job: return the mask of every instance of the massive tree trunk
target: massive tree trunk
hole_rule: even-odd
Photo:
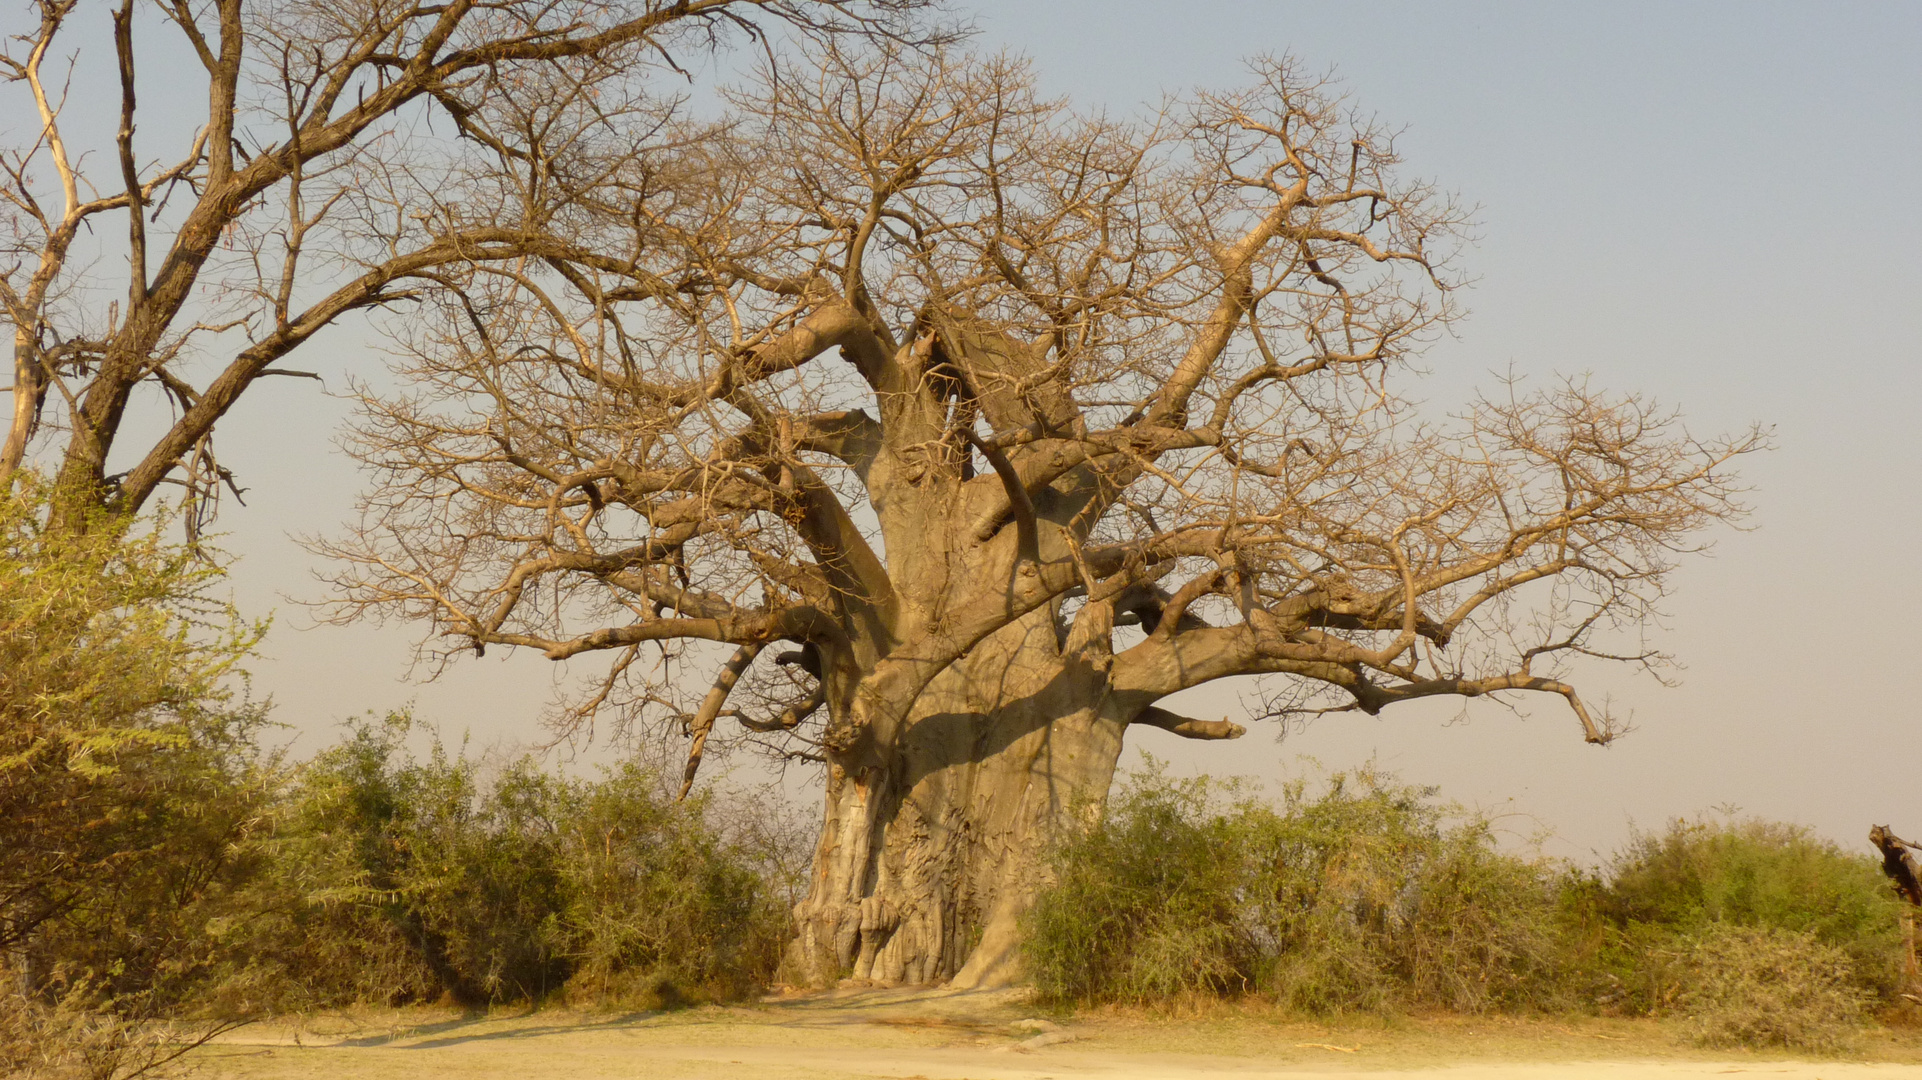
[[[858,759],[832,763],[825,818],[809,895],[797,911],[798,935],[788,958],[792,976],[818,985],[843,977],[886,984],[946,982],[967,986],[1003,984],[1017,975],[1018,923],[1042,878],[1046,846],[1065,829],[1099,812],[1116,768],[1128,719],[1106,686],[1111,612],[1107,605],[1092,605],[1061,635],[1052,612],[1044,609],[1001,631],[934,680],[917,698],[899,739]]]
[[[1007,457],[974,434],[975,410],[997,431],[1067,429],[1076,422],[1073,404],[1051,387],[1020,396],[1009,390],[1040,370],[1027,348],[1001,334],[944,323],[942,335],[900,350],[901,388],[882,396],[884,439],[862,463],[885,544],[889,641],[850,620],[839,674],[829,672],[826,700],[845,742],[829,737],[826,812],[808,897],[797,909],[797,936],[787,960],[790,977],[819,986],[840,980],[969,986],[1003,985],[1019,976],[1019,922],[1045,878],[1047,849],[1067,831],[1100,815],[1130,723],[1147,722],[1196,738],[1234,738],[1240,726],[1189,722],[1153,706],[1166,689],[1116,686],[1113,632],[1118,614],[1152,627],[1166,598],[1152,584],[1071,607],[1063,589],[1025,613],[1018,606],[1045,566],[1077,566],[1092,508],[1113,495],[1119,474],[1068,468],[1047,483],[1020,476]],[[971,486],[976,450],[993,470],[995,487]],[[917,664],[936,674],[896,677]]]

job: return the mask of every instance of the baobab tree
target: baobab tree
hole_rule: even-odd
[[[619,130],[629,147],[646,143],[676,104],[656,88],[677,57],[779,27],[810,33],[911,37],[922,0],[621,0],[609,3],[457,0],[443,4],[358,0],[336,3],[164,0],[83,6],[79,0],[37,0],[26,7],[31,23],[0,55],[12,144],[0,148],[0,320],[13,329],[11,407],[0,449],[0,492],[28,457],[44,454],[68,499],[134,516],[167,484],[183,488],[191,528],[210,516],[223,488],[241,490],[214,452],[214,427],[249,388],[267,377],[317,373],[277,367],[345,317],[402,309],[449,267],[572,253],[564,222],[581,179],[541,165],[584,131]],[[548,97],[592,102],[569,129],[532,126],[524,100]],[[205,113],[181,115],[180,87],[204,86]],[[143,112],[140,95],[166,83],[166,104]],[[122,442],[131,417],[158,436]]]
[[[1640,634],[1676,563],[1705,527],[1741,513],[1729,466],[1759,435],[1702,441],[1639,397],[1608,398],[1575,381],[1532,392],[1510,385],[1446,423],[1421,424],[1393,391],[1408,358],[1451,322],[1465,214],[1444,192],[1402,176],[1392,138],[1288,60],[1255,62],[1246,90],[1196,95],[1138,123],[1082,115],[1037,95],[1025,65],[1011,58],[827,43],[767,63],[714,126],[685,128],[583,182],[569,211],[576,246],[599,254],[467,266],[438,278],[397,340],[408,392],[367,396],[356,450],[378,473],[358,532],[323,547],[343,560],[337,616],[402,614],[429,621],[440,657],[499,646],[609,661],[566,714],[678,726],[689,740],[684,786],[713,746],[747,740],[826,768],[825,822],[788,964],[796,979],[988,985],[1015,973],[1018,920],[1038,882],[1047,839],[1099,809],[1130,724],[1204,740],[1240,737],[1240,724],[1178,716],[1162,699],[1216,679],[1265,676],[1273,712],[1378,711],[1417,698],[1547,695],[1594,744],[1619,734],[1563,677],[1574,657],[1659,664]]]

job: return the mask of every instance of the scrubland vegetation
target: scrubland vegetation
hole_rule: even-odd
[[[229,1026],[266,1015],[340,1005],[561,1000],[645,1008],[740,997],[769,982],[796,895],[804,850],[766,825],[779,816],[698,798],[676,804],[655,774],[630,765],[589,778],[560,778],[526,758],[485,772],[468,754],[433,741],[424,756],[409,753],[407,715],[351,722],[340,743],[297,765],[260,750],[268,710],[245,697],[238,667],[262,633],[213,596],[221,577],[189,549],[164,541],[165,519],[138,536],[115,527],[45,530],[45,492],[30,485],[0,505],[0,1071],[115,1078],[154,1068]]]
[[[1902,909],[1873,862],[1796,827],[1759,821],[1676,821],[1661,831],[1636,835],[1606,866],[1585,868],[1505,851],[1486,819],[1448,811],[1433,792],[1366,768],[1332,776],[1319,788],[1295,779],[1271,802],[1209,780],[1174,780],[1154,771],[1131,777],[1098,825],[1057,852],[1056,880],[1030,915],[1027,957],[1039,993],[1061,1004],[1154,1003],[1180,999],[1255,996],[1310,1015],[1419,1010],[1685,1016],[1703,1044],[1834,1049],[1878,1006],[1899,1004],[1903,969]]]
[[[530,759],[488,765],[419,731],[405,714],[350,722],[336,744],[297,764],[259,750],[269,714],[244,695],[238,669],[261,632],[211,596],[219,576],[161,531],[43,531],[31,488],[0,520],[0,951],[0,1067],[49,1075],[123,1077],[160,1067],[196,1042],[252,1018],[349,1005],[544,1003],[650,1009],[746,997],[773,983],[805,868],[809,837],[769,833],[767,822],[811,817],[709,797],[676,804],[662,778],[638,766],[563,778]],[[1633,838],[1607,866],[1584,868],[1516,853],[1484,819],[1449,809],[1434,792],[1367,768],[1263,792],[1233,783],[1173,779],[1154,769],[1128,777],[1097,824],[1057,846],[1052,878],[1027,920],[1026,964],[1041,998],[1063,1008],[1238,1000],[1299,1015],[1425,1012],[1680,1016],[1701,1043],[1836,1050],[1873,1015],[1903,1002],[1902,908],[1872,861],[1792,826],[1753,821],[1681,822]]]
[[[233,782],[159,793],[168,821],[192,820],[196,807],[215,807],[214,822],[160,850],[132,853],[130,872],[78,883],[65,911],[16,944],[11,981],[25,993],[5,1006],[16,1064],[33,1059],[34,1043],[66,1042],[87,1056],[145,1065],[155,1054],[112,1052],[159,1018],[174,1021],[168,1034],[208,1035],[248,1018],[353,1005],[555,1003],[651,1010],[742,997],[765,988],[774,973],[801,863],[774,838],[735,831],[706,799],[674,804],[656,775],[631,765],[588,779],[559,778],[524,758],[483,779],[477,761],[437,743],[422,757],[407,751],[408,717],[351,723],[344,740],[296,768],[253,756],[222,777]]]

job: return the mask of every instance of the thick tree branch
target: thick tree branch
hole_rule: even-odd
[[[1225,740],[1239,738],[1246,733],[1246,728],[1225,719],[1218,721],[1207,721],[1188,718],[1154,706],[1149,706],[1136,715],[1132,723],[1156,727],[1185,738],[1203,740]]]
[[[684,801],[690,790],[701,762],[706,742],[714,724],[735,684],[764,646],[758,643],[741,646],[723,666],[687,727],[691,740],[688,755],[676,801]]]
[[[990,464],[1001,484],[1016,525],[1018,558],[1031,563],[1039,560],[1039,536],[1035,509],[1019,474],[998,447],[979,438],[973,430],[963,426],[961,433],[965,440],[983,455]]]

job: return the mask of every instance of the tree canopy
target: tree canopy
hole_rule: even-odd
[[[1112,653],[1114,684],[1144,702],[1229,674],[1278,673],[1315,692],[1276,700],[1277,708],[1380,708],[1417,697],[1535,690],[1565,697],[1591,742],[1618,730],[1557,676],[1569,656],[1660,661],[1638,633],[1701,527],[1739,514],[1729,463],[1759,436],[1702,441],[1641,397],[1608,398],[1576,380],[1538,391],[1508,385],[1447,424],[1422,423],[1395,391],[1408,357],[1453,321],[1467,212],[1437,187],[1404,177],[1391,136],[1290,60],[1256,61],[1246,90],[1198,94],[1140,122],[1085,115],[1039,96],[1023,62],[1002,56],[825,46],[763,65],[723,121],[665,129],[648,149],[586,138],[549,154],[541,169],[569,177],[576,243],[598,257],[472,267],[434,282],[405,338],[407,394],[370,398],[358,450],[382,474],[358,540],[328,549],[351,560],[344,610],[393,610],[432,620],[458,647],[529,646],[556,660],[604,650],[616,655],[610,679],[585,703],[682,714],[668,643],[692,638],[741,646],[727,683],[770,641],[807,643],[862,672],[814,729],[798,723],[829,703],[812,679],[740,720],[832,749],[891,725],[933,675],[1027,613],[1049,608],[1065,640],[1101,606],[1145,636]],[[547,98],[548,128],[579,124],[580,104]]]

